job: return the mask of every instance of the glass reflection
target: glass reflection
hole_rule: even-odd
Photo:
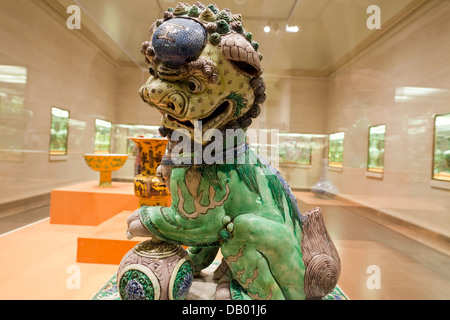
[[[450,181],[450,113],[446,114],[435,116],[434,147],[434,156],[433,175],[433,179],[437,180]]]
[[[368,159],[368,163],[367,167],[368,171],[373,172],[382,173],[384,170],[384,157],[385,139],[386,125],[379,125],[377,126],[373,126],[369,128],[369,142]]]
[[[111,132],[112,124],[111,122],[99,119],[96,119],[95,124],[96,129],[95,134],[95,146],[94,153],[99,154],[106,154],[110,152],[111,138]]]
[[[50,152],[50,156],[56,156],[67,155],[68,130],[69,124],[69,111],[60,108],[52,107],[51,111],[52,115],[51,124]]]
[[[328,165],[331,167],[342,168],[343,166],[344,143],[345,133],[343,132],[338,132],[329,135],[329,152],[328,157],[329,157],[328,161],[329,161]]]
[[[25,92],[27,80],[27,68],[19,66],[0,65],[0,138],[0,161],[21,161],[23,156],[22,150],[23,148],[23,128],[25,127],[26,113],[24,104],[25,100]]]
[[[136,156],[138,153],[135,143],[128,139],[130,137],[158,138],[161,138],[159,131],[159,126],[133,125],[118,124],[114,124],[112,127],[111,148],[114,153],[120,153],[127,154],[130,156]]]
[[[304,134],[299,134],[279,133],[279,163],[310,165],[311,163],[311,155],[312,135]]]

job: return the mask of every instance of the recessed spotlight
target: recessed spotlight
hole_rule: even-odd
[[[290,32],[295,33],[299,32],[299,27],[297,26],[292,26],[286,25],[286,32]]]
[[[265,26],[264,28],[264,32],[269,33],[271,30],[270,26]]]

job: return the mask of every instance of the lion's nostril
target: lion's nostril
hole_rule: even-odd
[[[175,110],[175,108],[174,104],[170,102],[170,103],[167,104],[167,107],[172,110]]]

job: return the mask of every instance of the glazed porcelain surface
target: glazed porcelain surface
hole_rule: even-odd
[[[111,176],[111,172],[118,170],[123,166],[128,158],[128,155],[124,154],[84,154],[83,156],[87,165],[94,171],[99,171],[100,175],[99,186],[104,187],[108,187],[112,186]]]
[[[162,139],[158,138],[128,138],[135,143],[139,151],[136,164],[136,170],[137,174],[134,181],[134,185],[135,195],[139,197],[139,201],[140,205],[169,205],[170,197],[165,183],[160,180],[157,175],[157,168],[161,163],[168,141],[166,138]]]
[[[169,243],[155,243],[149,240],[140,243],[126,254],[121,263],[117,273],[118,290],[122,300],[185,300],[193,281],[193,265],[186,252],[181,246]]]
[[[167,185],[172,198],[170,206],[143,205],[128,218],[128,235],[145,235],[155,240],[186,246],[195,274],[206,268],[213,262],[220,247],[224,259],[218,273],[222,281],[216,292],[216,299],[321,299],[335,288],[340,271],[339,256],[326,230],[319,208],[300,215],[296,200],[287,183],[273,167],[251,151],[245,141],[246,130],[260,113],[260,106],[266,99],[261,63],[262,56],[258,51],[259,46],[250,32],[244,28],[242,16],[227,9],[220,10],[215,4],[205,5],[197,1],[193,6],[182,3],[166,11],[163,18],[155,22],[150,29],[150,40],[143,43],[142,52],[149,65],[150,77],[140,90],[141,98],[150,106],[157,109],[162,115],[161,135],[169,137],[169,143],[160,168],[161,178]],[[230,140],[227,136],[231,130],[237,135]],[[180,151],[179,147],[187,140],[187,146]]]

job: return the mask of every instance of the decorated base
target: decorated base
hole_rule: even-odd
[[[193,281],[193,264],[186,251],[182,246],[166,242],[155,242],[151,239],[138,244],[124,256],[119,266],[117,274],[117,281],[120,296],[122,300],[185,300]]]
[[[213,273],[219,265],[221,261],[215,260],[208,268],[203,270],[200,275],[195,277],[188,295],[187,294],[186,300],[213,300],[217,284],[217,280],[213,280]],[[118,290],[117,281],[117,277],[115,274],[106,284],[91,300],[121,300]],[[338,286],[322,300],[349,300],[347,297]]]

